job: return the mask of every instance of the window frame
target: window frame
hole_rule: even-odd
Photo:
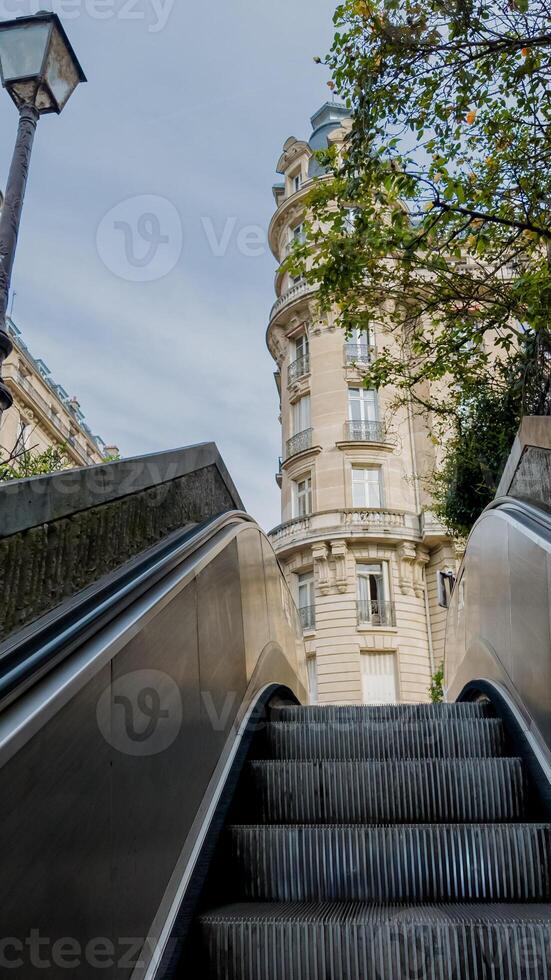
[[[355,509],[378,510],[384,509],[385,503],[383,472],[383,467],[379,465],[364,465],[351,463],[351,491],[352,507]],[[377,475],[378,499],[378,503],[374,504],[369,502],[366,495],[366,503],[357,503],[355,496],[356,487],[362,487],[365,491],[369,487],[375,485],[375,481],[371,481],[365,479],[361,481],[355,479],[355,474],[360,473],[374,473]]]
[[[293,519],[300,519],[310,516],[313,512],[313,479],[312,470],[302,475],[293,479],[292,496],[292,503]],[[302,514],[300,507],[301,500],[306,500],[306,510]],[[305,491],[301,492],[299,488],[301,484],[309,484]]]
[[[353,385],[348,387],[348,421],[354,423],[372,423],[380,421],[379,404],[376,389],[366,389],[357,387]],[[356,402],[360,407],[360,418],[353,418],[353,406]],[[369,417],[369,405],[371,404],[374,413],[373,417]],[[353,392],[358,392],[358,397],[352,397]],[[370,398],[365,397],[370,395]]]

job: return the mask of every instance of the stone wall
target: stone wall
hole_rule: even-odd
[[[102,466],[66,472],[0,486],[0,642],[36,619],[181,528],[203,522],[223,512],[244,507],[214,444],[208,444],[171,453],[121,461]]]

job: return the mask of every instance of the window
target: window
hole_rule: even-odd
[[[393,704],[397,702],[396,661],[395,654],[363,654],[361,659],[362,677],[362,691],[364,704]]]
[[[442,608],[447,609],[450,607],[451,598],[456,580],[454,573],[450,569],[446,569],[438,572],[438,603]]]
[[[378,411],[377,394],[375,390],[368,390],[359,388],[349,388],[349,418],[351,422],[373,422],[378,420]]]
[[[298,576],[298,607],[303,629],[315,629],[315,594],[314,577],[313,570],[309,572]]]
[[[318,701],[317,669],[315,657],[310,657],[307,662],[308,677],[309,697],[309,701],[311,705],[316,705]]]
[[[356,508],[368,508],[379,509],[382,505],[382,497],[381,470],[377,468],[354,468],[352,470],[352,488],[353,506]]]
[[[309,341],[307,336],[303,334],[295,340],[295,357],[297,360],[301,358],[306,358],[309,353]]]
[[[309,429],[311,425],[310,418],[310,396],[306,395],[294,404],[293,409],[293,434],[298,434]]]
[[[29,441],[32,431],[32,425],[26,421],[23,417],[20,417],[19,428],[15,449],[14,451],[17,452],[27,450]]]
[[[290,239],[290,243],[293,244],[296,242],[302,244],[305,240],[305,236],[304,225],[301,223],[291,230]]]
[[[301,188],[302,184],[302,176],[299,170],[299,172],[295,174],[291,177],[291,181],[292,191],[294,193],[298,192]]]
[[[307,516],[312,513],[312,482],[311,475],[309,474],[301,480],[297,480],[294,484],[294,517],[298,518]]]
[[[344,221],[344,227],[346,232],[350,234],[355,230],[357,220],[360,209],[354,208],[347,209]]]
[[[358,564],[357,569],[358,603],[358,621],[360,625],[383,626],[394,626],[394,616],[392,604],[388,600],[389,593],[388,582],[388,570],[386,564],[380,563]]]

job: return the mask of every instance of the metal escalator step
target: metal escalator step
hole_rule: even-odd
[[[551,900],[551,824],[435,825],[396,826],[232,826],[229,831],[232,868],[242,889],[240,898],[255,901],[367,901],[384,902],[493,901],[546,902]]]
[[[459,823],[517,821],[523,817],[523,775],[521,759],[502,759],[409,761],[392,763],[348,761],[252,761],[249,766],[252,790],[250,799],[258,823],[343,823],[351,824],[455,822]]]
[[[316,904],[296,904],[236,905],[209,912],[201,917],[201,934],[206,963],[205,980],[413,980],[551,980],[551,906],[493,905],[472,905],[382,906],[363,904]]]
[[[504,735],[502,723],[499,719],[467,720],[363,723],[346,722],[310,723],[304,724],[289,722],[267,723],[263,738],[257,740],[254,751],[257,757],[284,759],[314,759],[383,760],[437,758],[475,758],[501,756],[504,750]]]
[[[397,704],[368,706],[362,705],[315,705],[311,706],[285,705],[271,708],[271,722],[311,722],[344,721],[365,722],[398,720],[403,722],[420,720],[481,719],[495,716],[495,711],[489,703],[464,702],[458,703],[395,705]]]

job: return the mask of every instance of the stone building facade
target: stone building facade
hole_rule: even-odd
[[[417,702],[427,700],[431,676],[443,658],[445,599],[456,561],[452,543],[431,513],[422,478],[437,452],[425,422],[406,408],[394,412],[391,391],[367,391],[363,386],[365,367],[381,340],[376,322],[369,333],[346,339],[334,316],[320,318],[314,290],[305,281],[294,279],[281,267],[295,239],[302,237],[306,198],[314,178],[324,179],[313,151],[346,138],[347,110],[337,104],[325,104],[312,119],[313,132],[309,140],[287,139],[277,169],[284,179],[273,188],[277,207],[269,229],[270,246],[279,265],[275,283],[277,298],[270,315],[266,342],[277,364],[276,380],[280,394],[283,453],[277,478],[282,496],[282,524],[271,532],[271,540],[288,577],[301,612],[308,655],[311,699],[320,703]]]
[[[19,454],[24,453],[39,454],[51,447],[63,447],[71,465],[79,467],[101,463],[104,459],[118,454],[118,447],[105,445],[99,437],[94,435],[88,426],[78,400],[67,393],[63,387],[54,380],[48,367],[43,361],[33,356],[24,341],[20,331],[12,320],[8,318],[7,329],[14,348],[3,365],[3,378],[14,399],[12,408],[4,413],[0,425],[0,453],[3,459],[14,453]]]

